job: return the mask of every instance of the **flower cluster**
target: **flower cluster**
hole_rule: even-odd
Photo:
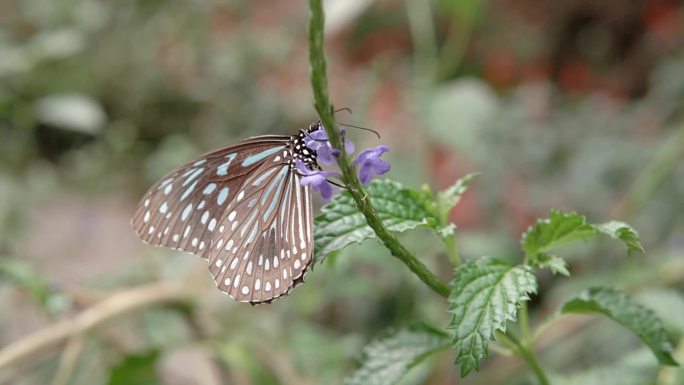
[[[359,176],[359,180],[366,186],[374,176],[387,173],[391,167],[387,161],[380,159],[383,153],[390,151],[388,147],[384,145],[380,145],[376,147],[364,150],[353,160],[353,164],[357,166],[357,171]],[[304,176],[300,181],[301,185],[311,185],[314,191],[319,192],[325,201],[327,201],[334,195],[335,191],[328,178],[333,177],[339,177],[339,173],[325,170],[319,171],[310,170],[304,163],[296,160],[296,165],[298,169]],[[311,133],[305,143],[308,148],[316,152],[317,160],[325,166],[333,166],[338,165],[335,158],[339,157],[339,150],[333,148],[325,130],[322,128]],[[355,145],[349,140],[345,138],[344,143],[344,150],[349,155],[353,154],[355,150]],[[341,132],[344,138],[345,132],[343,128]]]
[[[316,152],[317,158],[322,164],[327,166],[336,165],[335,158],[339,156],[339,150],[333,148],[325,130],[322,128],[311,133],[307,138],[305,143],[308,148]],[[355,145],[349,140],[345,138],[345,152],[350,156],[355,150]],[[344,130],[342,132],[344,136]]]

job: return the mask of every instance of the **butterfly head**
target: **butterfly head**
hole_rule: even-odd
[[[323,128],[320,122],[315,122],[305,129],[300,129],[298,134],[293,136],[291,142],[293,158],[301,161],[311,170],[319,170],[321,169],[316,160],[316,152],[308,147],[307,148],[306,142],[311,136],[310,134]]]

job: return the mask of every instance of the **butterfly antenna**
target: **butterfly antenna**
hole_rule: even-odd
[[[339,123],[339,125],[358,129],[371,132],[375,134],[379,140],[381,138],[380,134],[376,131],[375,130],[359,126],[348,124],[343,123]]]
[[[346,190],[347,188],[348,190],[347,186],[338,183],[332,180],[328,179],[326,179],[328,183],[332,184],[338,187]]]
[[[345,111],[349,113],[351,116],[353,113],[351,109],[347,107],[344,107],[333,111],[335,113],[337,113],[341,111]]]

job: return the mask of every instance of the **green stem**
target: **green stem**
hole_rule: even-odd
[[[509,333],[504,333],[498,330],[495,332],[496,336],[496,341],[499,341],[509,349],[517,354],[518,352],[518,343],[516,338]]]
[[[311,80],[314,97],[314,105],[326,130],[332,146],[340,151],[338,162],[342,175],[342,179],[349,193],[369,225],[381,241],[390,251],[392,255],[399,259],[426,284],[436,292],[445,297],[449,295],[451,289],[435,275],[408,250],[407,250],[385,226],[371,203],[367,193],[358,178],[349,158],[343,148],[343,139],[335,123],[332,103],[330,101],[328,94],[327,70],[324,49],[324,41],[323,34],[325,19],[321,0],[309,0],[310,17],[309,22],[309,57],[311,68]]]
[[[461,264],[461,258],[458,249],[455,234],[451,234],[447,236],[442,238],[444,244],[448,255],[451,262],[454,267],[459,267]],[[445,209],[443,202],[436,198],[439,203],[438,206],[440,225],[443,228],[450,225],[449,218],[449,213],[452,208]]]
[[[523,347],[519,349],[519,351],[522,357],[526,362],[530,368],[537,377],[541,385],[549,385],[550,383],[540,364],[532,350]]]
[[[447,236],[444,240],[445,246],[449,257],[453,266],[458,268],[461,264],[461,260],[460,255],[458,251],[457,242],[454,234],[452,234]]]
[[[525,360],[528,366],[536,376],[540,384],[541,385],[551,385],[543,369],[536,356],[530,347],[526,346],[511,333],[508,331],[504,334],[499,334],[499,336],[506,336],[503,340],[513,344],[517,347],[515,350],[518,355]]]
[[[522,340],[522,344],[527,347],[531,347],[533,339],[530,331],[529,322],[528,310],[527,303],[523,302],[521,308],[519,312],[520,317],[519,320],[521,334]]]

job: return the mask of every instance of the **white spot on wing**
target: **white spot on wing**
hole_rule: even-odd
[[[207,185],[203,191],[203,194],[207,195],[210,194],[216,189],[217,185],[216,183],[211,183]]]
[[[187,205],[181,214],[181,221],[185,221],[188,217],[192,209],[192,203],[191,203]]]

